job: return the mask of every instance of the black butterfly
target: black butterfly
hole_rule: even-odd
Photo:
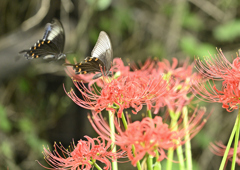
[[[54,20],[50,23],[47,23],[45,28],[45,32],[42,39],[41,39],[36,42],[34,46],[30,47],[30,49],[21,51],[18,53],[25,53],[24,56],[28,59],[39,58],[43,57],[43,59],[60,59],[66,57],[66,56],[63,52],[65,41],[65,33],[62,25],[60,21],[56,19],[52,19]]]
[[[64,64],[68,66],[73,66],[73,70],[74,69],[76,74],[82,74],[91,73],[100,72],[93,77],[93,79],[96,79],[102,76],[102,73],[107,76],[111,74],[110,70],[113,58],[113,52],[111,42],[107,34],[103,31],[101,31],[99,35],[98,39],[91,53],[91,57],[87,57],[85,58],[85,62],[81,62],[76,64]]]

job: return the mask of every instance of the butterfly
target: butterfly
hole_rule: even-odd
[[[104,75],[101,74],[103,74],[107,76],[111,74],[110,70],[113,58],[113,52],[111,42],[106,32],[102,31],[101,31],[99,35],[98,39],[91,53],[91,57],[86,57],[84,60],[84,62],[82,62],[75,64],[69,64],[67,63],[64,65],[69,66],[73,66],[73,70],[74,69],[76,74],[82,74],[99,72],[101,72],[95,75],[94,75],[92,79],[96,79]]]
[[[65,33],[62,24],[59,20],[55,19],[53,19],[51,23],[47,23],[45,28],[45,32],[42,39],[38,40],[35,44],[34,46],[30,47],[30,49],[21,51],[18,53],[25,53],[24,56],[28,59],[38,58],[49,59],[58,59],[65,58],[66,56],[63,52],[65,41]]]

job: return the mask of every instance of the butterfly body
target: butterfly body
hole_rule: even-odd
[[[42,39],[38,40],[35,44],[34,46],[30,47],[30,49],[28,50],[24,50],[18,53],[25,53],[24,56],[28,59],[40,58],[47,59],[60,59],[66,57],[66,56],[63,52],[65,41],[65,35],[63,27],[60,21],[56,19],[53,19],[52,23],[48,23],[45,28],[45,32]]]
[[[93,79],[96,79],[104,75],[107,76],[111,74],[110,70],[113,58],[113,52],[111,43],[109,38],[107,34],[103,31],[101,31],[98,38],[97,42],[92,51],[91,56],[92,57],[86,57],[84,61],[76,64],[64,64],[68,66],[73,66],[73,70],[74,69],[76,74],[82,74],[99,72],[101,72],[95,75],[94,75]]]

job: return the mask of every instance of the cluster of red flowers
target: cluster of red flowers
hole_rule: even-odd
[[[202,121],[202,118],[205,113],[205,108],[200,109],[196,109],[188,123],[188,128],[184,128],[179,122],[174,126],[180,126],[175,130],[169,127],[167,123],[163,123],[162,117],[156,115],[153,119],[148,117],[144,118],[140,121],[136,121],[132,123],[128,122],[127,130],[122,130],[119,125],[117,119],[115,121],[115,125],[117,132],[115,135],[115,144],[127,153],[128,157],[132,162],[133,165],[136,166],[137,161],[141,160],[146,154],[156,157],[156,150],[160,155],[156,160],[160,161],[166,158],[165,150],[171,148],[175,148],[185,143],[186,141],[184,138],[187,133],[191,138],[195,136],[200,130],[204,125],[206,121]],[[110,141],[111,132],[112,133],[108,124],[101,115],[95,115],[92,119],[89,115],[89,119],[95,131],[103,138]]]
[[[99,88],[95,86],[90,86],[86,87],[83,83],[87,81],[78,81],[82,79],[82,75],[75,75],[70,69],[68,72],[72,77],[74,84],[84,98],[82,99],[77,96],[72,89],[68,94],[68,95],[75,103],[84,108],[92,110],[97,113],[105,109],[115,113],[115,107],[119,108],[118,115],[120,118],[123,110],[130,107],[135,109],[134,114],[141,110],[143,105],[147,105],[148,109],[154,109],[154,114],[158,113],[159,109],[167,104],[170,110],[176,110],[176,105],[181,112],[182,107],[191,101],[192,97],[186,97],[189,93],[191,84],[191,79],[197,75],[192,73],[193,66],[188,66],[186,61],[182,67],[176,68],[178,64],[177,60],[173,59],[172,67],[167,60],[163,62],[148,59],[138,70],[136,66],[124,66],[124,65],[121,59],[115,58],[112,70],[114,73],[115,79],[105,78],[88,82],[91,85],[96,82],[98,86],[102,88],[101,91],[98,91]],[[130,71],[131,67],[134,71]]]
[[[134,114],[142,109],[142,105],[145,104],[150,108],[152,107],[152,102],[153,104],[157,97],[164,95],[167,91],[167,83],[161,76],[150,79],[146,77],[142,77],[139,75],[132,75],[134,76],[125,77],[121,76],[109,82],[104,81],[102,89],[100,93],[96,88],[86,88],[82,82],[78,82],[74,81],[75,86],[78,88],[84,99],[83,100],[76,96],[75,92],[72,90],[68,93],[69,97],[77,104],[82,107],[93,110],[98,113],[105,109],[114,113],[115,113],[115,109],[112,107],[119,107],[118,114],[120,118],[123,110],[131,107],[135,109]],[[79,89],[81,88],[84,90]]]
[[[96,132],[106,141],[111,142],[111,137],[113,133],[108,125],[101,116],[100,112],[105,109],[113,114],[117,113],[117,117],[121,119],[124,109],[131,108],[133,113],[136,114],[142,109],[143,105],[146,105],[148,110],[153,110],[156,115],[161,107],[167,106],[168,111],[177,112],[182,112],[183,106],[188,105],[194,96],[189,95],[192,79],[196,79],[198,75],[192,73],[193,65],[188,65],[186,61],[182,67],[178,67],[178,61],[174,58],[172,66],[166,59],[162,62],[149,59],[143,64],[139,64],[140,69],[135,64],[125,67],[121,59],[117,58],[113,61],[113,66],[111,70],[113,73],[113,78],[105,77],[95,80],[90,79],[91,75],[76,75],[70,67],[67,71],[72,78],[74,84],[81,94],[83,98],[79,98],[73,90],[67,93],[70,98],[77,104],[82,107],[91,110],[95,113],[93,118],[88,117]],[[58,147],[61,151],[67,155],[67,158],[61,156],[57,153],[55,144],[55,150],[52,154],[48,149],[44,149],[45,158],[52,167],[57,168],[73,168],[89,169],[95,161],[100,161],[106,164],[105,170],[110,167],[109,158],[116,158],[123,157],[125,152],[134,165],[147,154],[157,157],[158,162],[166,158],[165,150],[179,146],[186,142],[184,136],[188,133],[190,139],[202,128],[205,123],[202,119],[205,113],[205,109],[196,109],[188,122],[187,129],[183,126],[181,121],[176,122],[173,128],[164,123],[160,115],[153,118],[145,118],[140,121],[132,122],[128,121],[127,129],[122,130],[117,119],[114,122],[117,133],[114,133],[115,139],[114,144],[120,147],[123,152],[113,153],[108,150],[110,143],[105,146],[96,138],[92,139],[87,136],[88,141],[84,141],[80,140],[77,146],[74,146],[74,150],[71,152],[62,147]],[[86,87],[84,83],[90,83]],[[94,144],[96,141],[98,144]]]

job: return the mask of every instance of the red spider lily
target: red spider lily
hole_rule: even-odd
[[[193,72],[193,65],[189,65],[187,61],[182,64],[184,65],[180,67],[176,67],[178,66],[178,60],[175,58],[173,58],[172,66],[168,60],[164,60],[163,62],[159,62],[157,63],[159,70],[169,77],[171,76],[171,78],[167,78],[169,82],[169,88],[171,89],[171,93],[168,94],[168,95],[163,98],[159,98],[156,103],[156,108],[154,112],[154,113],[158,113],[159,109],[158,105],[163,103],[162,100],[166,101],[164,103],[168,106],[168,110],[176,113],[181,111],[183,107],[184,106],[190,103],[194,96],[190,93],[191,91],[190,86],[191,88],[192,83],[192,79],[195,79],[201,75],[194,73]]]
[[[128,66],[124,66],[124,65],[123,61],[119,58],[114,58],[113,61],[113,65],[111,69],[111,71],[118,75],[128,75],[128,74],[130,71],[130,67]]]
[[[208,81],[204,80],[199,80],[201,79],[194,80],[193,92],[199,95],[204,99],[209,102],[215,102],[222,103],[222,107],[225,108],[229,112],[234,111],[232,110],[237,109],[240,102],[240,72],[239,68],[240,64],[240,58],[238,57],[234,59],[233,64],[227,61],[221,50],[218,55],[205,60],[205,62],[203,62],[198,59],[196,62],[196,66],[198,69],[200,73],[201,73],[206,77],[215,80],[225,80],[222,82],[222,86],[221,90],[218,89],[213,80],[213,84],[212,86],[208,79]]]
[[[161,96],[156,102],[156,104],[154,114],[158,113],[159,109],[162,105],[163,103],[167,105],[170,111],[179,112],[181,111],[183,106],[187,105],[193,98],[195,96],[191,95],[189,96],[191,90],[190,89],[191,83],[192,83],[191,79],[194,79],[199,76],[195,73],[191,73],[193,72],[193,65],[188,65],[188,60],[184,62],[182,66],[178,67],[178,60],[175,58],[171,59],[173,60],[172,64],[167,60],[163,60],[163,62],[158,61],[156,62],[155,60],[155,65],[157,65],[156,69],[155,69],[158,74],[166,74],[165,79],[170,82],[168,88],[171,89],[171,93],[163,97]],[[153,62],[148,61],[145,63],[149,63],[149,67],[146,67],[146,64],[142,67],[148,69],[153,67]],[[152,73],[154,69],[150,69]]]
[[[240,77],[240,58],[237,54],[237,59],[236,57],[231,64],[226,58],[220,49],[219,51],[218,49],[218,54],[214,56],[206,57],[205,56],[204,61],[200,60],[199,58],[195,60],[195,65],[197,69],[204,77],[212,79],[219,79],[227,81],[239,81]]]
[[[224,146],[222,142],[214,142],[216,143],[215,145],[212,143],[210,143],[210,148],[211,152],[215,154],[215,155],[222,156],[224,155],[226,148],[225,144]],[[234,152],[234,148],[230,148],[230,149],[228,153],[227,160],[225,164],[225,168],[227,164],[228,159],[229,160],[232,161],[232,159]],[[240,164],[240,142],[239,140],[238,144],[237,153],[236,162],[239,166]]]
[[[87,136],[84,137],[88,140],[87,141],[81,140],[79,140],[77,146],[73,145],[72,151],[69,151],[69,149],[65,149],[60,143],[60,146],[54,143],[54,150],[52,153],[49,148],[47,150],[44,146],[44,157],[47,162],[52,168],[49,168],[42,165],[44,168],[49,169],[61,169],[82,170],[90,170],[92,167],[94,162],[99,161],[105,164],[104,170],[108,170],[106,169],[111,169],[111,163],[108,159],[113,159],[114,160],[118,158],[120,158],[124,156],[124,152],[113,153],[110,148],[111,146],[111,141],[109,141],[106,145],[104,139],[100,137],[96,138],[91,138]],[[57,152],[60,150],[61,154]]]
[[[161,68],[163,73],[164,72],[165,74],[169,74],[174,76],[174,78],[180,78],[182,80],[188,79],[187,78],[192,76],[192,73],[193,65],[189,65],[187,59],[180,68],[178,65],[178,60],[175,58],[173,58],[172,61],[173,61],[171,66],[170,62],[168,60],[164,59],[163,62],[158,62],[158,66],[160,70]]]
[[[222,103],[222,107],[226,109],[229,112],[234,111],[232,110],[237,109],[240,102],[240,98],[239,81],[226,81],[222,82],[222,90],[218,90],[215,84],[212,86],[209,81],[205,81],[207,82],[207,85],[205,85],[205,82],[200,80],[196,80],[194,85],[193,88],[194,93],[199,95],[209,102],[215,102]]]
[[[131,107],[136,110],[132,112],[135,113],[142,109],[142,105],[146,104],[150,110],[157,97],[164,95],[168,92],[167,87],[168,83],[164,80],[163,80],[162,76],[148,77],[142,76],[139,71],[135,73],[130,76],[121,76],[109,82],[103,80],[103,86],[101,91],[98,91],[97,88],[86,88],[83,83],[74,81],[75,85],[83,96],[84,100],[77,97],[72,89],[68,94],[68,95],[75,103],[84,108],[93,110],[97,113],[105,109],[114,113],[115,113],[115,109],[112,108],[116,106],[120,109],[118,111],[118,115],[120,118],[123,110]]]
[[[180,145],[184,144],[186,142],[184,138],[185,134],[189,134],[190,139],[196,135],[204,125],[206,121],[202,121],[202,118],[205,113],[205,109],[196,109],[193,115],[190,119],[188,123],[188,129],[183,128],[181,121],[177,122],[180,123],[173,128],[178,126],[178,130],[174,130],[169,128],[167,124],[162,122],[162,118],[159,116],[157,116],[153,119],[146,117],[141,121],[137,121],[132,123],[128,123],[127,131],[122,130],[119,126],[117,119],[115,119],[115,125],[117,132],[115,135],[115,144],[119,146],[122,150],[127,152],[129,158],[134,166],[136,166],[137,161],[141,160],[145,154],[153,155],[152,156],[156,157],[155,151],[158,151],[160,156],[158,158],[158,162],[166,158],[165,150],[173,147],[175,148]],[[88,117],[92,126],[99,135],[104,139],[109,140],[111,135],[111,131],[108,125],[104,119],[101,115],[96,115],[92,118]],[[135,151],[133,153],[133,146],[135,147]]]

